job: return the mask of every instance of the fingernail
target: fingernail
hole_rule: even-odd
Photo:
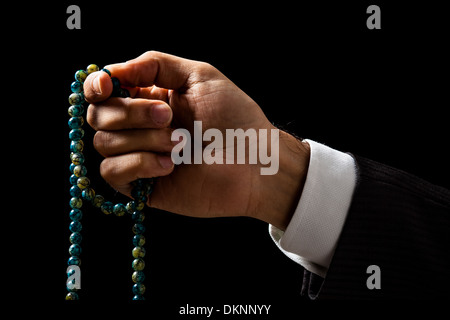
[[[94,80],[93,80],[92,84],[92,88],[95,94],[100,95],[102,93],[100,83],[100,78],[101,78],[98,74]]]
[[[158,124],[165,124],[170,121],[171,115],[171,108],[166,105],[162,104],[158,104],[153,106],[151,113],[153,121]]]
[[[173,167],[174,163],[172,161],[171,157],[169,156],[158,155],[157,157],[160,164],[162,168],[167,169]]]

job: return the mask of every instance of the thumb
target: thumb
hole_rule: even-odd
[[[105,100],[111,96],[113,88],[113,85],[110,77],[107,73],[102,71],[98,71],[90,74],[86,79],[84,83],[84,92],[86,101],[90,103],[98,102]]]
[[[149,51],[136,58],[126,62],[104,66],[111,72],[112,76],[117,77],[124,86],[131,87],[147,87],[155,85],[161,88],[176,90],[185,86],[194,67],[199,62],[182,58],[176,56],[155,51]]]

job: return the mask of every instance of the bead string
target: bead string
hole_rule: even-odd
[[[129,212],[134,223],[132,230],[134,234],[132,255],[134,259],[132,263],[133,272],[132,277],[134,284],[132,288],[133,300],[144,300],[145,285],[143,283],[145,276],[143,270],[145,266],[144,257],[146,252],[144,247],[145,241],[144,233],[145,229],[143,222],[145,217],[143,210],[148,197],[153,189],[153,179],[139,179],[133,182],[131,194],[134,200],[130,201],[126,204],[119,203],[115,204],[107,200],[101,195],[96,195],[87,176],[87,170],[85,166],[85,158],[82,152],[84,147],[83,139],[84,133],[82,127],[84,123],[84,106],[86,102],[84,98],[83,84],[86,78],[90,73],[99,71],[99,66],[92,64],[85,70],[78,70],[75,74],[75,81],[71,85],[71,93],[69,97],[70,106],[67,112],[71,117],[68,122],[70,130],[69,135],[70,141],[70,157],[71,161],[70,168],[70,193],[72,197],[69,204],[71,208],[69,216],[72,221],[69,227],[71,233],[70,240],[69,254],[67,275],[68,279],[66,286],[68,293],[65,300],[78,300],[79,296],[75,287],[75,279],[70,278],[76,271],[74,266],[81,266],[81,235],[82,225],[80,221],[82,217],[81,208],[84,202],[90,202],[93,206],[98,208],[106,215],[113,213],[117,216],[123,216]],[[130,97],[129,91],[121,87],[119,79],[111,76],[110,70],[105,69],[100,70],[106,72],[111,78],[113,85],[113,92],[111,96],[118,97]]]

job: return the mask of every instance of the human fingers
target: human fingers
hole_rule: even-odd
[[[88,109],[87,114],[87,121],[96,131],[101,130],[105,131],[129,129],[144,128],[163,128],[168,126],[172,119],[172,110],[167,103],[157,100],[122,98],[111,98],[106,101],[96,104],[91,104]]]
[[[155,51],[148,51],[135,59],[122,63],[109,65],[105,67],[111,72],[112,76],[117,77],[120,81],[122,85],[130,87],[148,87],[154,85],[162,88],[171,89],[179,89],[185,85],[192,71],[194,65],[198,62],[159,52]]]
[[[168,153],[172,151],[174,145],[171,140],[172,129],[168,128],[164,128],[162,129],[141,129],[112,131],[98,131],[94,137],[94,146],[96,149],[102,156],[107,157],[128,153],[139,151],[149,151],[163,153]]]
[[[175,167],[170,156],[158,154],[150,152],[145,152],[139,151],[105,158],[100,165],[100,173],[105,180],[114,188],[119,191],[126,194],[130,189],[130,183],[137,179],[165,176],[171,173]]]

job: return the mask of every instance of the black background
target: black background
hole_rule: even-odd
[[[29,236],[26,246],[39,268],[33,296],[49,306],[65,307],[67,313],[87,306],[103,312],[118,307],[167,318],[175,318],[181,306],[221,306],[225,304],[271,304],[271,317],[286,315],[296,318],[304,312],[347,311],[349,304],[331,306],[309,302],[300,296],[303,270],[279,251],[269,236],[267,223],[245,218],[197,219],[146,209],[146,301],[137,307],[131,301],[132,224],[129,217],[104,216],[99,210],[83,205],[82,279],[81,302],[64,302],[69,240],[69,151],[67,101],[74,72],[92,63],[100,66],[132,59],[148,50],[156,50],[211,63],[257,102],[271,121],[287,130],[346,152],[357,154],[407,171],[439,185],[450,187],[448,136],[448,50],[445,46],[448,39],[444,9],[434,1],[421,2],[391,1],[265,2],[246,3],[242,2],[177,3],[173,2],[61,2],[54,4],[39,4],[18,9],[28,22],[25,28],[14,36],[25,50],[20,65],[29,75],[22,75],[18,83],[33,83],[39,87],[32,100],[15,109],[31,122],[27,147],[40,171],[29,170],[17,180],[35,181],[27,219],[40,234],[39,240]],[[88,173],[96,191],[116,202],[127,200],[107,186],[97,172],[101,159],[91,145],[93,131],[86,126],[85,151]],[[66,9],[72,3],[81,7],[81,30],[68,30]],[[366,9],[372,3],[381,7],[381,30],[368,30]]]

